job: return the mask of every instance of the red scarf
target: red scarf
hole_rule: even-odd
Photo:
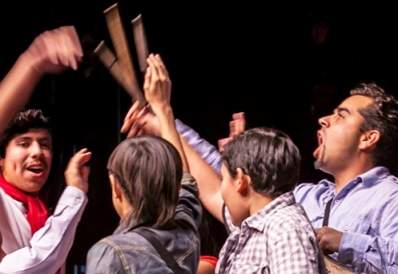
[[[22,203],[26,207],[27,211],[27,220],[30,225],[32,235],[45,224],[48,216],[48,211],[46,205],[40,199],[38,196],[23,192],[5,180],[5,178],[0,174],[0,186],[5,192],[7,194],[14,199]]]
[[[11,197],[16,200],[20,202],[26,207],[27,211],[27,220],[30,225],[32,235],[38,230],[43,227],[48,217],[48,210],[46,206],[42,200],[38,196],[23,192],[5,180],[5,179],[0,173],[0,187]],[[60,274],[62,269],[59,269],[55,274]]]

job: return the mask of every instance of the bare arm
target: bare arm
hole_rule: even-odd
[[[160,135],[164,138],[172,143],[179,151],[182,156],[184,162],[184,166],[189,167],[189,171],[197,181],[199,189],[199,196],[202,202],[209,212],[223,223],[222,211],[223,201],[220,190],[221,179],[217,173],[209,166],[185,140],[184,138],[179,136],[175,128],[174,116],[169,102],[170,90],[170,83],[167,83],[168,76],[163,72],[158,72],[160,64],[152,55],[148,59],[149,66],[146,74],[144,88],[146,98],[154,113],[152,113],[145,109],[141,109],[137,103],[132,106],[125,118],[121,131],[128,134],[129,137],[133,137],[142,134],[142,133]],[[158,74],[152,76],[153,71]],[[155,88],[156,84],[160,87]]]
[[[183,170],[189,172],[189,166],[178,134],[175,125],[174,115],[170,105],[171,83],[167,70],[162,61],[159,55],[155,55],[151,54],[147,60],[148,66],[145,78],[144,86],[145,96],[153,111],[159,121],[161,137],[173,144],[178,151],[181,157],[183,165]]]
[[[83,55],[79,40],[74,27],[68,26],[45,32],[38,36],[24,53],[22,53],[12,68],[0,83],[0,135],[4,130],[8,123],[27,102],[29,99],[33,90],[44,74],[51,73],[58,73],[67,68],[77,69],[77,65]]]
[[[222,209],[224,203],[220,189],[221,181],[220,177],[199,155],[185,140],[182,136],[181,139],[184,151],[186,155],[192,176],[195,178],[198,184],[199,192],[199,197],[201,201],[207,210],[217,219],[221,222],[224,223]]]

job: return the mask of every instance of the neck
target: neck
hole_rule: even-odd
[[[353,164],[349,166],[349,168],[336,172],[333,174],[335,179],[336,189],[336,193],[338,193],[351,181],[358,176],[373,168],[374,166],[373,162],[369,161],[362,161],[358,164]]]
[[[255,214],[261,210],[267,205],[274,200],[272,198],[259,193],[253,192],[253,196],[251,198],[251,204],[249,209],[250,213],[250,217],[251,216]]]

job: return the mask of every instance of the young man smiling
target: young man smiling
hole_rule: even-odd
[[[88,168],[83,165],[91,158],[91,153],[84,149],[76,153],[71,159],[65,172],[65,177],[67,186],[60,198],[53,214],[49,216],[46,206],[40,198],[40,191],[47,180],[51,168],[52,156],[52,140],[47,119],[37,110],[30,110],[16,114],[28,100],[34,88],[44,74],[51,73],[58,73],[68,68],[76,69],[82,55],[82,50],[75,29],[71,27],[62,27],[57,29],[43,33],[37,37],[27,50],[20,56],[12,68],[0,83],[0,244],[0,273],[27,273],[32,274],[57,273],[65,262],[72,244],[77,225],[87,202],[86,194],[88,187]]]

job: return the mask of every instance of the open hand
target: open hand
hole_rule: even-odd
[[[88,185],[89,167],[84,165],[91,159],[92,154],[85,148],[79,151],[71,158],[65,171],[65,177],[67,186],[74,186],[80,189],[87,194],[88,189]]]

